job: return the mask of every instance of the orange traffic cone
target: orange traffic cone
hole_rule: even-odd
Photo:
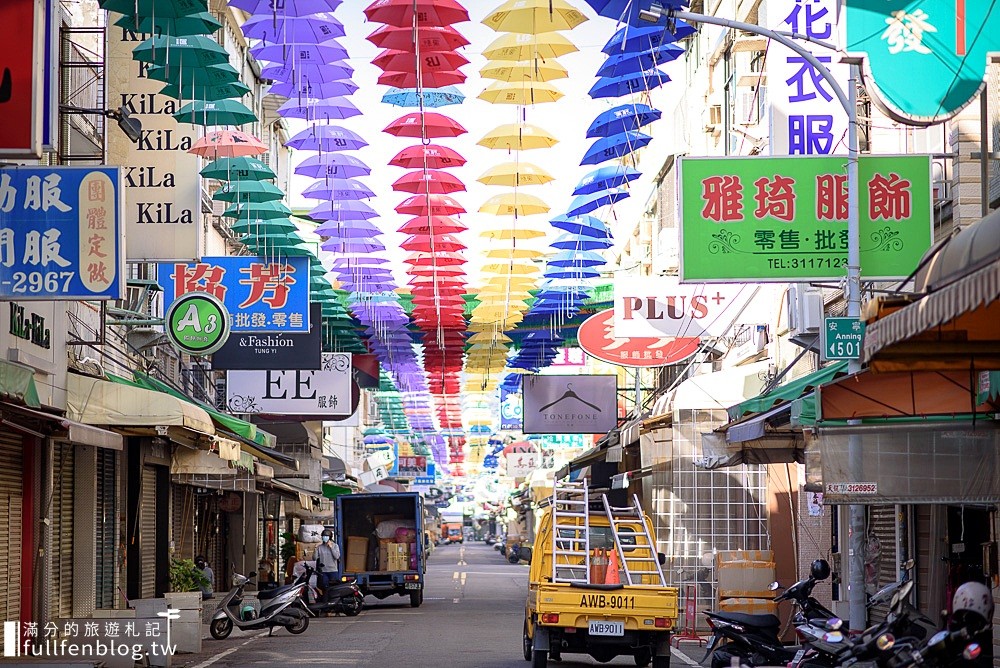
[[[615,585],[620,584],[619,571],[619,559],[617,549],[613,548],[610,551],[610,559],[604,584]]]

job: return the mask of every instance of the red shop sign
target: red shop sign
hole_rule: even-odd
[[[582,323],[578,330],[578,339],[580,347],[588,354],[598,359],[621,366],[632,367],[658,367],[677,363],[693,355],[699,348],[701,341],[698,337],[657,338],[647,337],[638,337],[616,338],[614,334],[614,309],[608,309],[592,316]]]

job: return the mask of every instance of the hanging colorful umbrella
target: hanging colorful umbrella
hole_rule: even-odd
[[[452,149],[447,147],[433,144],[423,144],[409,147],[401,151],[389,161],[390,165],[411,169],[429,168],[434,169],[443,169],[460,167],[466,163],[466,159]]]
[[[390,49],[386,49],[371,61],[375,66],[387,72],[391,71],[402,72],[416,72],[417,58],[415,52]],[[429,72],[457,70],[463,66],[469,64],[469,60],[457,52],[439,52],[425,57],[421,55],[420,63],[422,71]]]
[[[350,81],[330,81],[326,82],[318,81],[314,82],[303,76],[301,81],[295,83],[281,82],[272,84],[267,93],[288,98],[332,98],[352,95],[359,89],[358,85]]]
[[[597,169],[587,174],[576,186],[573,195],[585,195],[623,186],[640,177],[641,171],[622,165],[609,165]]]
[[[174,37],[170,36],[152,37],[140,43],[133,51],[133,59],[141,62],[180,68],[192,69],[227,63],[229,58],[228,52],[217,42],[208,37],[195,35],[184,37]]]
[[[459,253],[451,252],[439,251],[434,253],[426,252],[418,252],[412,253],[405,258],[402,262],[415,266],[455,266],[467,263],[467,259]]]
[[[659,26],[639,27],[625,26],[619,29],[605,45],[602,49],[603,53],[611,56],[627,52],[646,52],[654,50],[664,45],[678,41],[695,34],[697,30],[683,21],[677,20],[673,31],[665,30]]]
[[[396,231],[406,234],[450,234],[464,231],[468,229],[464,224],[450,217],[444,216],[435,216],[431,217],[415,217],[410,219]]]
[[[435,236],[423,235],[417,235],[409,237],[399,245],[404,250],[419,252],[457,252],[468,248],[458,238],[448,234],[440,234]]]
[[[564,36],[557,32],[549,32],[536,35],[531,35],[512,33],[504,34],[497,38],[484,50],[482,55],[492,61],[525,61],[538,59],[547,60],[560,57],[578,51],[577,47]]]
[[[242,125],[256,121],[257,117],[255,113],[239,100],[229,100],[207,101],[196,100],[183,105],[173,116],[178,122],[204,126],[227,125]]]
[[[243,34],[250,39],[258,39],[271,43],[295,43],[320,44],[336,38],[345,36],[344,25],[330,13],[326,12],[301,17],[289,15],[258,15],[251,18],[241,26]]]
[[[341,61],[326,63],[317,62],[307,63],[298,63],[294,61],[286,64],[277,63],[264,66],[261,71],[261,78],[267,80],[290,83],[299,82],[305,80],[324,83],[349,80],[354,74],[354,68]]]
[[[553,255],[547,262],[547,266],[564,267],[594,267],[606,264],[606,260],[598,253],[591,251],[562,251]]]
[[[501,216],[524,216],[547,213],[550,209],[549,205],[536,196],[515,191],[498,195],[488,199],[480,208],[478,212]]]
[[[539,57],[533,60],[511,61],[489,61],[479,71],[481,78],[497,80],[503,82],[521,82],[525,81],[546,82],[569,77],[568,70],[554,59],[544,60]]]
[[[565,233],[555,239],[550,245],[554,248],[562,250],[578,250],[582,251],[601,250],[610,248],[614,245],[614,241],[610,236],[601,238],[590,237]]]
[[[193,85],[215,85],[219,86],[239,82],[240,74],[235,68],[227,63],[204,67],[194,68],[185,68],[174,66],[150,65],[146,71],[146,78],[175,85],[186,90]]]
[[[204,101],[210,101],[223,100],[229,98],[241,98],[250,92],[250,88],[241,82],[234,81],[229,83],[219,84],[184,84],[182,89],[180,84],[166,84],[159,94],[178,99]]]
[[[309,213],[310,217],[317,220],[350,221],[363,221],[378,217],[378,213],[369,205],[360,201],[345,201],[341,202],[325,202],[313,208]]]
[[[439,170],[419,170],[405,174],[392,184],[392,190],[417,194],[421,193],[430,194],[448,194],[466,190],[464,183],[452,174]]]
[[[446,195],[418,195],[408,198],[395,207],[395,211],[401,214],[407,214],[415,216],[442,215],[447,216],[466,213],[466,209],[454,199]]]
[[[505,241],[512,240],[519,241],[523,241],[545,237],[547,233],[542,230],[531,228],[508,228],[501,229],[487,230],[480,233],[479,236],[485,239]]]
[[[114,25],[138,33],[155,33],[160,36],[167,35],[174,36],[211,35],[220,29],[223,25],[209,13],[203,11],[188,15],[172,16],[134,14],[130,11],[117,20]]]
[[[505,32],[536,35],[542,33],[570,30],[588,20],[585,15],[564,0],[507,0],[485,18],[482,23],[498,32]]]
[[[161,0],[97,0],[101,9],[125,15],[176,17],[186,16],[206,11],[206,3],[202,0],[172,0],[168,3]]]
[[[450,26],[440,27],[432,27],[418,26],[417,31],[417,41],[414,41],[414,30],[410,27],[398,28],[400,27],[383,26],[365,38],[379,48],[401,50],[415,52],[418,42],[422,53],[443,52],[451,51],[469,45],[469,41],[456,30]]]
[[[259,236],[268,236],[273,237],[287,234],[297,232],[297,226],[286,217],[267,220],[269,219],[238,220],[230,224],[230,229],[237,234],[253,234]]]
[[[386,250],[385,244],[375,239],[363,241],[359,240],[336,240],[330,239],[321,244],[321,249],[334,253],[339,253],[364,254],[381,252]]]
[[[259,160],[248,157],[239,157],[235,158],[221,158],[208,164],[199,172],[203,178],[224,181],[256,181],[276,178],[276,173],[268,166]]]
[[[381,230],[372,223],[362,220],[329,220],[322,222],[313,232],[317,234],[342,240],[347,239],[363,240],[370,241],[381,234]],[[310,216],[316,218],[317,216],[310,212]],[[325,215],[329,215],[328,209]]]
[[[420,91],[414,88],[391,88],[382,96],[382,102],[396,106],[405,107],[414,107],[437,108],[452,105],[460,104],[465,100],[465,96],[455,87],[449,86],[444,88]]]
[[[228,202],[262,202],[277,201],[283,199],[285,195],[284,190],[266,181],[233,181],[224,185],[213,194],[212,200]]]
[[[589,148],[580,165],[597,164],[627,155],[645,146],[652,140],[651,136],[636,132],[626,132],[599,139]]]
[[[542,168],[530,163],[514,162],[507,162],[492,167],[477,179],[480,183],[490,186],[501,186],[514,187],[536,185],[541,185],[553,181],[554,177]]]
[[[400,27],[411,27],[414,23],[415,16],[419,25],[444,26],[469,21],[468,11],[456,0],[376,0],[363,11],[369,21]]]
[[[278,114],[284,118],[294,118],[312,121],[327,121],[342,120],[360,115],[362,113],[351,101],[344,97],[334,97],[336,98],[313,100],[304,100],[288,99],[278,110]]]
[[[342,127],[331,125],[314,125],[296,134],[285,144],[289,147],[300,150],[321,151],[325,152],[332,151],[356,150],[368,146],[368,142],[352,131]]]
[[[315,178],[333,177],[346,178],[371,175],[371,169],[362,161],[351,155],[339,153],[324,153],[317,156],[311,156],[303,160],[293,171],[298,174]]]
[[[324,63],[329,62],[344,61],[349,58],[349,51],[334,40],[330,40],[322,44],[308,43],[289,43],[285,41],[278,43],[270,43],[264,42],[250,48],[251,53],[260,61],[264,61],[284,63],[293,58],[299,61],[307,61]],[[273,0],[264,0],[270,2]]]
[[[419,74],[412,72],[388,71],[379,76],[377,80],[377,84],[397,87],[413,87],[419,84],[427,88],[440,88],[463,83],[468,79],[465,74],[452,70],[442,70],[440,71],[425,71]]]
[[[376,194],[361,182],[347,178],[332,178],[318,181],[303,190],[302,196],[311,199],[354,200],[373,198]]]
[[[662,112],[645,104],[636,103],[621,105],[600,114],[596,117],[589,128],[586,136],[590,138],[605,137],[610,135],[628,131],[635,131],[661,118]]]
[[[565,231],[575,235],[582,235],[592,237],[605,237],[610,236],[610,232],[603,221],[593,216],[586,215],[573,217],[562,215],[551,219],[550,224],[554,227]]]
[[[690,3],[673,0],[585,0],[600,16],[613,19],[619,23],[637,27],[645,27],[651,25],[649,11],[654,5],[662,10],[671,8],[680,9]],[[668,26],[669,12],[662,11],[655,23],[664,26]]]
[[[402,116],[391,123],[382,131],[395,136],[431,139],[445,137],[457,137],[467,133],[466,129],[456,121],[449,117],[433,112],[415,112]]]
[[[203,157],[211,159],[240,157],[258,155],[268,152],[268,147],[255,137],[247,133],[235,130],[212,131],[196,142],[188,152]]]
[[[252,15],[263,16],[307,16],[315,14],[332,12],[341,5],[342,0],[304,0],[284,1],[277,3],[273,0],[229,0],[229,5],[241,9]]]
[[[590,97],[595,99],[606,98],[615,98],[633,94],[647,92],[665,84],[670,81],[670,77],[660,70],[654,69],[630,75],[614,77],[602,77],[593,85],[589,92]]]
[[[246,204],[236,204],[229,207],[221,214],[224,217],[245,220],[272,220],[282,218],[288,218],[292,213],[288,207],[278,202],[270,201],[272,202],[266,202]]]
[[[558,101],[564,95],[554,86],[548,83],[528,81],[524,82],[499,82],[491,84],[477,97],[493,104],[514,104],[524,106],[536,104],[549,103]]]
[[[652,69],[676,59],[685,52],[682,48],[674,44],[666,44],[654,50],[635,53],[626,53],[609,57],[598,70],[597,77],[611,77],[629,75]]]
[[[507,124],[498,127],[488,133],[476,144],[492,149],[517,150],[527,150],[553,147],[559,141],[540,127],[530,124]]]
[[[503,259],[536,259],[545,256],[545,252],[538,250],[520,247],[514,247],[510,248],[492,248],[485,253],[486,258]],[[479,292],[480,299],[487,290]]]

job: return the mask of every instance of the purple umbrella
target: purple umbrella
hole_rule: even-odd
[[[349,59],[349,53],[341,44],[333,39],[323,44],[295,43],[282,43],[274,44],[262,43],[250,48],[250,52],[260,61],[279,62],[287,62],[292,59],[299,62],[309,61],[314,62],[331,62]]]
[[[375,239],[364,241],[356,239],[346,240],[335,240],[331,239],[322,243],[321,248],[329,252],[336,253],[373,253],[386,250],[385,244]]]
[[[248,39],[259,39],[272,43],[308,43],[319,44],[345,35],[344,25],[329,12],[302,17],[288,16],[274,16],[269,11],[267,16],[255,16],[244,23],[241,30]]]
[[[311,199],[338,200],[356,200],[374,197],[375,193],[362,183],[352,179],[333,178],[319,181],[309,186],[302,192],[302,196]]]
[[[337,223],[333,221],[328,221],[314,230],[318,234],[339,241],[345,240],[364,241],[370,241],[383,233],[373,225],[358,221]]]
[[[343,270],[365,265],[380,265],[388,263],[388,259],[382,257],[364,256],[356,257],[339,257],[334,259],[330,271],[335,273]]]
[[[351,155],[336,153],[327,153],[317,156],[311,156],[302,161],[295,169],[295,173],[315,178],[333,177],[338,178],[345,178],[371,175],[371,169],[362,161]]]
[[[289,83],[308,81],[325,83],[330,82],[350,80],[354,73],[354,69],[341,61],[337,61],[328,64],[312,63],[270,64],[262,68],[261,78],[278,82]]]
[[[368,221],[369,219],[378,217],[378,213],[371,206],[359,201],[346,201],[344,202],[325,202],[312,209],[309,214],[314,219],[327,221],[354,222]]]
[[[328,98],[352,95],[359,87],[352,82],[348,81],[315,82],[304,76],[301,81],[295,84],[284,82],[274,84],[267,90],[269,94],[292,98]]]
[[[284,118],[295,118],[313,121],[322,120],[328,121],[335,120],[342,120],[362,114],[354,104],[344,97],[336,97],[331,99],[313,100],[289,100],[278,109],[278,114]]]
[[[287,146],[295,149],[328,152],[347,150],[356,150],[368,146],[367,142],[354,132],[340,126],[328,125],[315,125],[297,133],[287,142]]]
[[[276,4],[274,0],[229,0],[229,5],[243,10],[252,15],[267,16],[277,15],[282,16],[305,16],[327,12],[332,12],[341,5],[342,0],[295,0],[291,2],[280,2],[281,9],[275,9],[274,5]]]

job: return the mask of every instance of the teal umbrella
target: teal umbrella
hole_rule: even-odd
[[[200,172],[201,177],[223,181],[251,181],[277,178],[275,172],[263,162],[257,159],[249,157],[237,157],[233,158],[220,158],[206,165]]]
[[[102,9],[126,15],[145,17],[176,17],[187,16],[208,11],[206,0],[97,0]]]
[[[179,122],[205,126],[228,125],[241,125],[257,121],[257,115],[244,104],[238,100],[225,99],[216,101],[204,101],[198,100],[187,103],[177,112],[172,116]]]
[[[173,67],[190,68],[198,68],[227,63],[229,58],[228,52],[220,45],[210,38],[201,36],[177,37],[169,36],[147,38],[133,50],[133,58],[137,61]]]
[[[234,67],[226,63],[204,67],[185,68],[172,66],[168,67],[158,65],[150,66],[146,74],[147,78],[177,85],[185,90],[192,85],[215,85],[220,86],[230,83],[239,82],[240,74]]]
[[[283,237],[271,237],[264,239],[257,239],[250,237],[241,241],[250,249],[261,256],[272,257],[276,255],[295,256],[311,256],[314,252],[311,247],[292,233]]]
[[[193,84],[189,82],[185,84],[167,84],[159,93],[177,99],[207,101],[220,100],[230,98],[241,98],[250,92],[250,88],[241,82],[236,81],[222,84]]]
[[[292,214],[291,210],[284,205],[277,202],[264,202],[266,203],[249,204],[241,206],[235,205],[231,206],[224,211],[222,216],[232,218],[239,219],[243,221],[270,220],[274,220],[282,218],[286,218]]]
[[[280,188],[266,181],[234,181],[223,186],[213,194],[213,200],[228,202],[253,202],[257,203],[282,200],[286,194]]]
[[[280,235],[286,235],[297,231],[297,227],[286,218],[280,219],[253,221],[242,220],[232,223],[230,226],[234,233],[242,234],[255,233],[267,234],[271,236]]]
[[[176,36],[209,35],[220,29],[223,25],[208,12],[199,12],[194,14],[181,16],[169,16],[158,15],[154,16],[132,15],[124,15],[113,25],[137,32]]]

